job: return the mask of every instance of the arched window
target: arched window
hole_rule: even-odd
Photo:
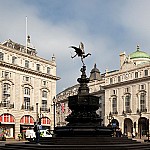
[[[145,93],[141,93],[140,96],[140,106],[141,112],[145,112],[146,108],[146,94]]]
[[[129,113],[131,109],[130,108],[130,95],[126,95],[125,100],[125,110],[128,114]]]
[[[47,111],[47,94],[48,94],[46,90],[43,90],[42,93],[42,106],[41,110],[43,111]]]
[[[29,115],[26,115],[22,117],[20,121],[21,124],[34,124],[35,121],[33,117]]]
[[[3,84],[2,93],[2,102],[4,107],[5,107],[9,106],[7,105],[10,104],[10,84],[6,83]]]
[[[117,113],[117,98],[115,96],[112,100],[112,113],[115,114]]]
[[[30,88],[26,87],[24,89],[24,109],[26,110],[30,110]]]

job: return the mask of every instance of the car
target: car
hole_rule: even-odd
[[[26,132],[26,139],[30,141],[33,140],[35,140],[36,136],[36,134],[33,129],[27,129]],[[49,131],[48,129],[43,130],[45,129],[41,130],[40,131],[40,137],[52,137],[52,135]]]

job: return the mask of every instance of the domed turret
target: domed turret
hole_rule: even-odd
[[[90,75],[90,81],[95,80],[101,80],[100,71],[96,68],[96,64],[95,64],[93,69],[91,70]]]
[[[145,63],[150,61],[150,55],[143,51],[141,51],[139,45],[137,45],[137,50],[129,55],[130,60],[134,62],[134,64],[139,65],[137,64]]]
[[[146,58],[150,59],[150,55],[145,52],[141,51],[139,45],[137,45],[137,51],[134,52],[130,54],[130,59],[141,58]]]

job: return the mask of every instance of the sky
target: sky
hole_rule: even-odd
[[[136,50],[136,46],[140,44],[140,49],[150,54],[150,0],[0,0],[0,42],[10,39],[15,42],[25,45],[26,41],[26,15],[28,19],[27,31],[31,38],[31,43],[35,46],[38,53],[37,55],[50,61],[53,54],[56,56],[57,70],[57,76],[61,78],[61,79],[57,81],[57,94],[67,88],[77,84],[77,78],[81,76],[80,68],[83,66],[79,57],[71,58],[75,53],[73,49],[69,48],[69,46],[74,46],[78,47],[79,43],[83,42],[85,49],[85,53],[92,53],[84,61],[87,68],[87,77],[89,77],[91,69],[93,69],[95,63],[102,74],[107,68],[109,71],[119,69],[120,62],[119,53],[124,52],[128,55]]]

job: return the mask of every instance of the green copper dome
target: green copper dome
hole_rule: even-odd
[[[130,59],[139,58],[149,58],[150,60],[150,55],[147,54],[147,53],[140,50],[139,45],[137,47],[137,51],[134,52],[130,54]]]

